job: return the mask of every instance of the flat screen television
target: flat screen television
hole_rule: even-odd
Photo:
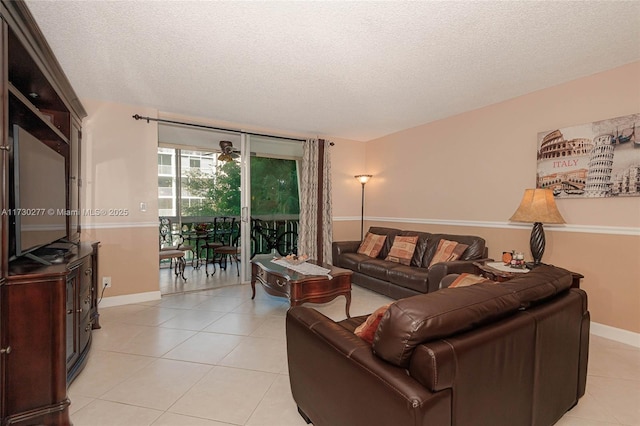
[[[12,180],[9,212],[11,227],[10,250],[14,258],[25,256],[40,259],[30,253],[37,249],[67,237],[66,218],[66,161],[65,156],[17,125],[13,125],[10,134],[12,141]]]

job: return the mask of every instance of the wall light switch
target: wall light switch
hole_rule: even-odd
[[[140,207],[139,207],[141,212],[146,212],[147,210],[147,203],[145,202],[140,202]]]

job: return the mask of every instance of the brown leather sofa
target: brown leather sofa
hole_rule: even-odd
[[[333,242],[332,249],[332,259],[333,265],[353,271],[352,283],[396,299],[422,294],[438,290],[441,279],[448,274],[457,273],[473,273],[475,269],[473,262],[487,259],[488,250],[482,237],[448,234],[438,234],[382,227],[371,227],[368,231],[374,234],[387,236],[385,243],[379,255],[375,258],[356,253],[361,241],[349,241]],[[411,262],[408,266],[384,260],[391,249],[394,239],[397,235],[406,236],[419,236]],[[469,246],[458,261],[442,262],[429,266],[441,239],[460,242]]]
[[[571,287],[572,274],[564,269],[543,265],[522,276],[500,284],[477,284],[469,287],[447,288],[435,292],[403,299],[392,304],[381,319],[371,346],[352,332],[367,316],[335,322],[313,309],[303,306],[289,309],[286,320],[287,352],[291,390],[301,415],[316,426],[355,426],[424,425],[489,426],[552,425],[576,404],[585,391],[590,321],[586,292]]]

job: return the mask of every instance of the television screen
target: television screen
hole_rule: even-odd
[[[15,256],[19,256],[67,236],[66,227],[66,188],[65,157],[17,125],[13,125],[13,157],[14,201],[11,212],[15,225],[14,233],[15,247]]]

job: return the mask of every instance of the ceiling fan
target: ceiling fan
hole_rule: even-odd
[[[239,158],[239,150],[233,147],[232,141],[221,140],[219,144],[221,149],[221,153],[218,157],[218,161],[219,160],[227,162],[232,161],[236,158]]]

